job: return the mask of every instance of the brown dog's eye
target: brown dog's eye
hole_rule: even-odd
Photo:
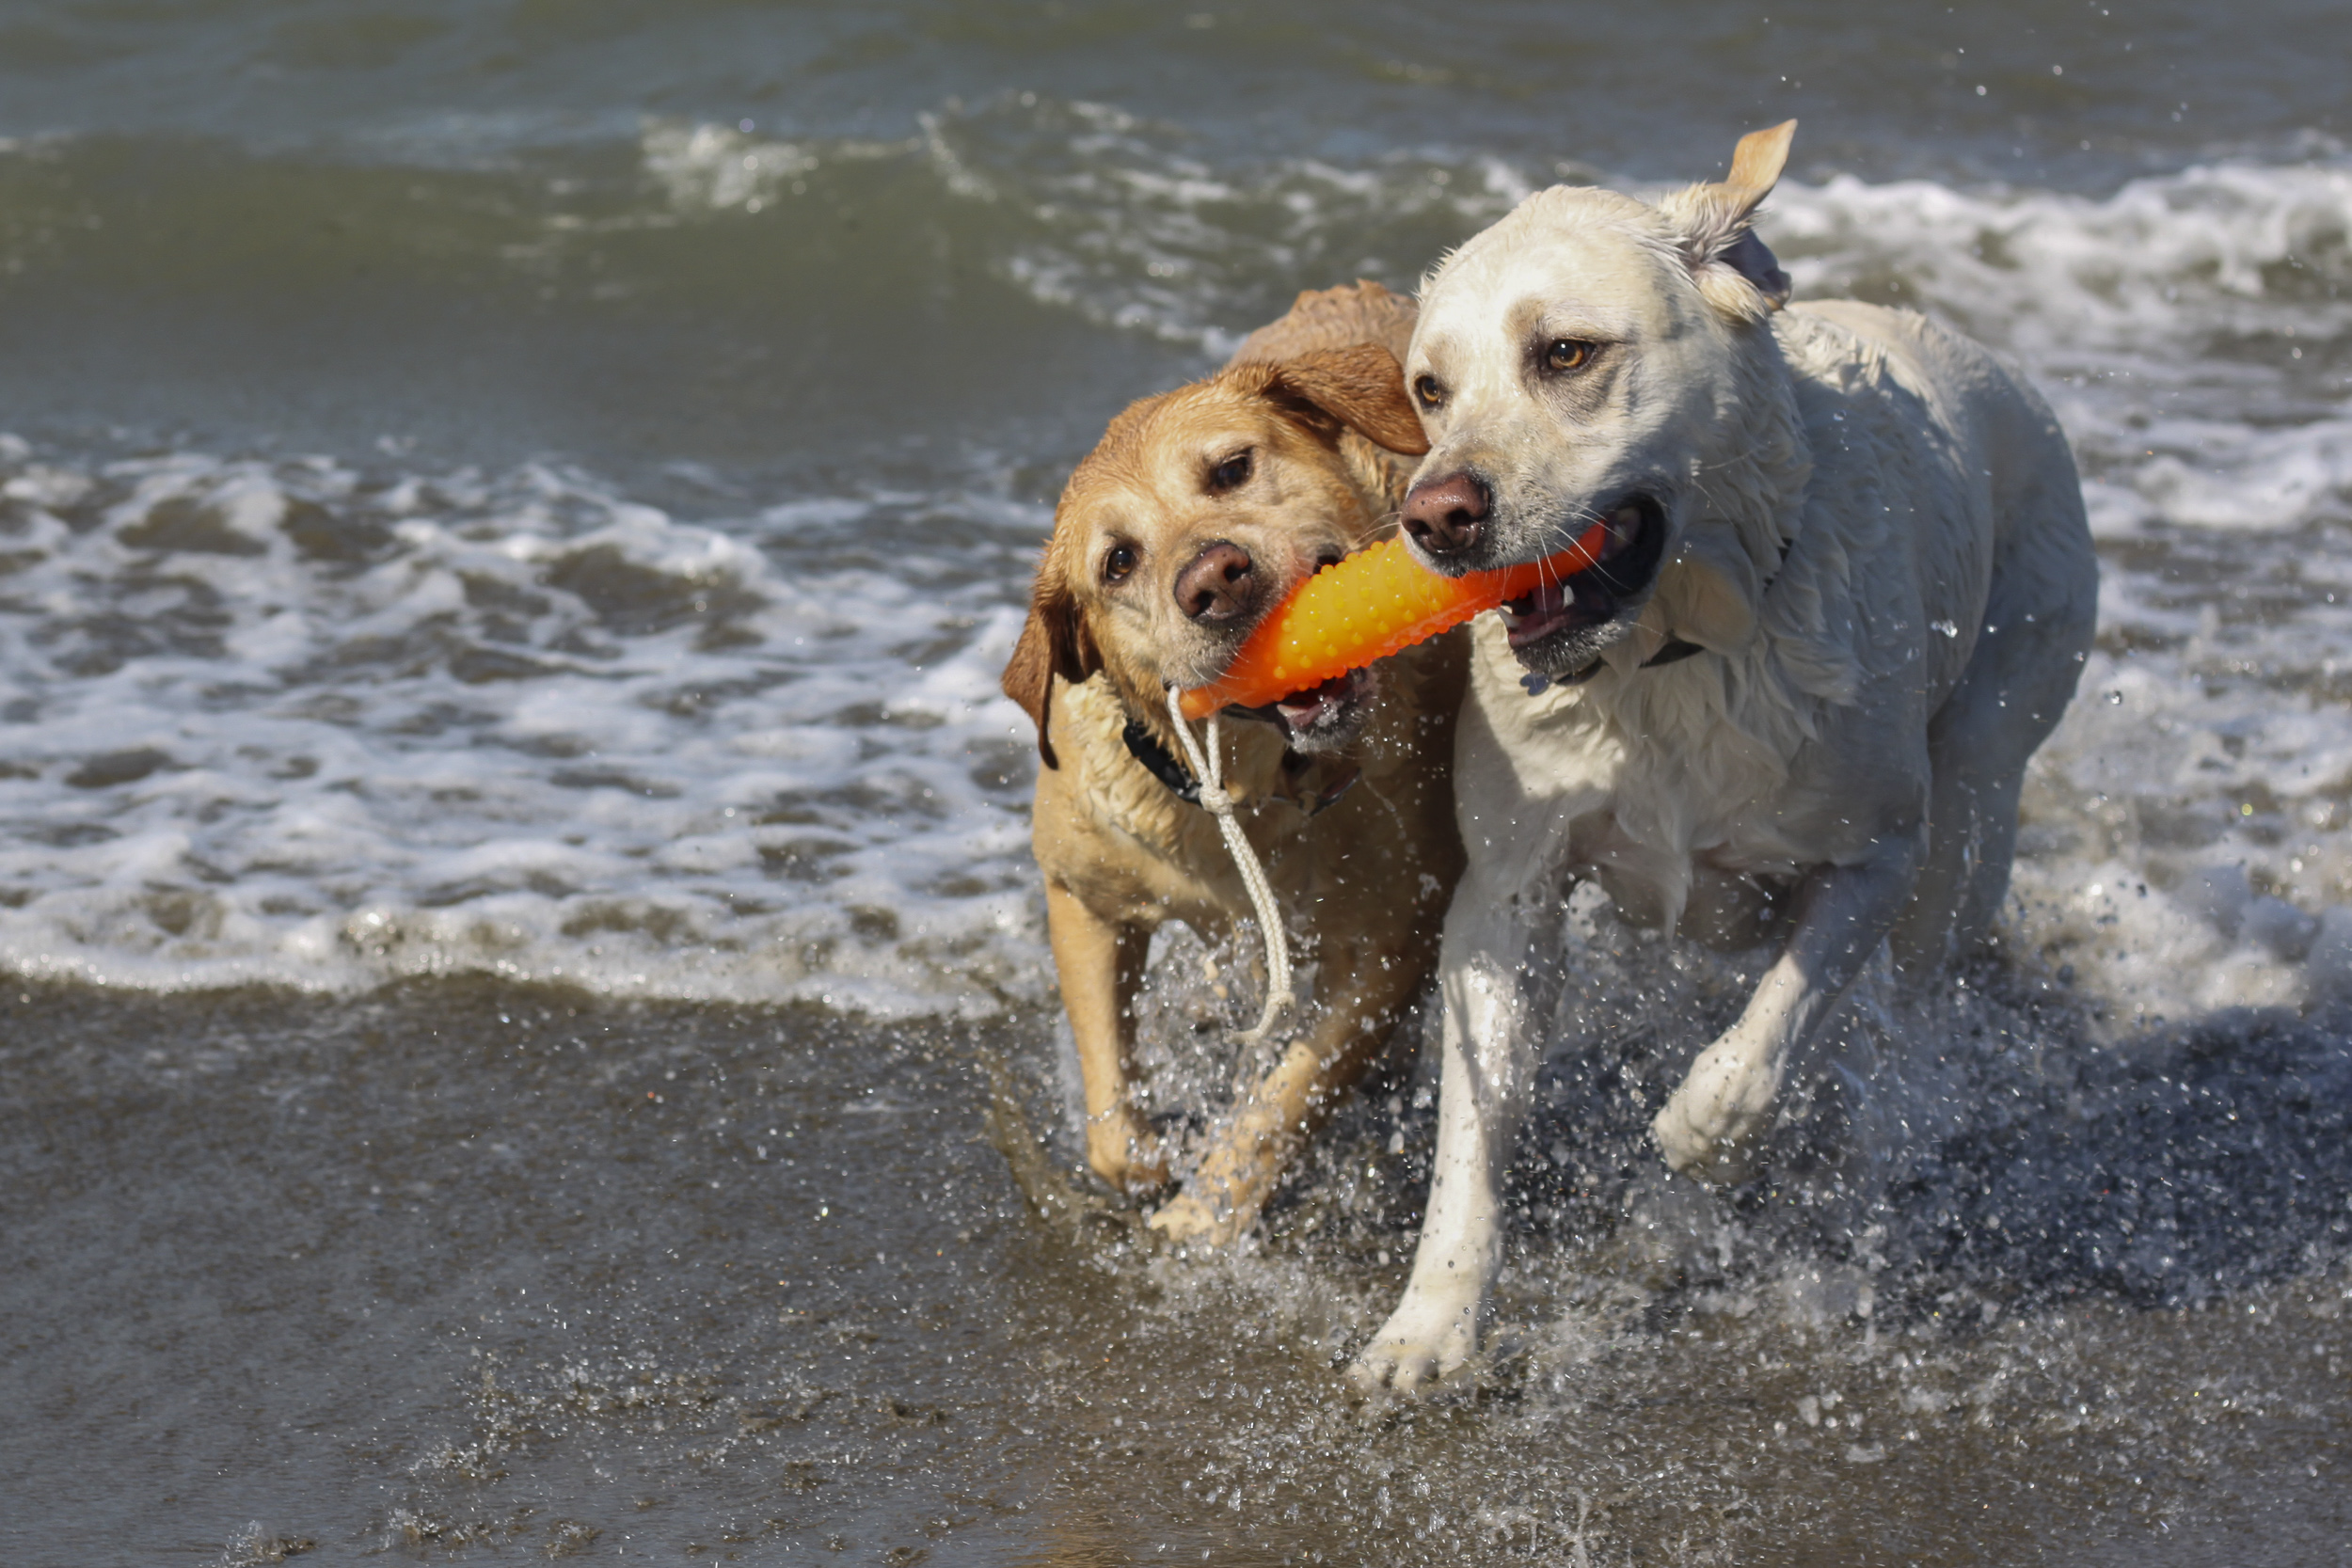
[[[1213,493],[1220,493],[1233,489],[1248,481],[1252,469],[1252,452],[1247,449],[1222,460],[1212,468],[1208,477],[1208,488]]]
[[[1113,546],[1105,555],[1102,569],[1104,580],[1110,583],[1120,582],[1131,575],[1138,564],[1136,552],[1132,546],[1121,544]]]
[[[1588,342],[1567,340],[1558,340],[1550,342],[1544,351],[1543,361],[1546,371],[1555,373],[1560,373],[1578,370],[1588,362],[1593,353],[1593,345]]]
[[[1414,393],[1423,407],[1433,409],[1442,406],[1446,399],[1446,389],[1434,376],[1425,373],[1416,378],[1414,385]]]

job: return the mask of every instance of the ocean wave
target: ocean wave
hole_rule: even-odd
[[[1874,186],[1846,176],[1820,186],[1783,185],[1761,224],[1804,296],[1855,295],[1916,306],[2017,356],[2051,393],[2092,482],[2093,519],[2106,535],[2163,525],[2287,531],[2352,514],[2352,166],[2337,160],[2286,166],[2227,164],[2133,182],[2105,199],[2028,190],[1968,193],[1916,180]]]
[[[1964,190],[1919,180],[1870,183],[1851,176],[1781,185],[1760,223],[1805,297],[1862,297],[1919,308],[2016,356],[2052,395],[2084,461],[2095,525],[2107,536],[2169,525],[2282,531],[2352,515],[2352,163],[2331,150],[2294,163],[2225,162],[2133,181],[2105,198],[2014,187]],[[1433,259],[1545,183],[1596,177],[1572,163],[1538,169],[1457,148],[1392,152],[1353,166],[1295,156],[1215,165],[1184,131],[1105,105],[1024,94],[925,114],[920,136],[903,143],[765,141],[731,126],[654,122],[643,133],[643,164],[675,212],[749,216],[807,189],[818,171],[878,162],[921,166],[997,277],[1044,305],[1104,326],[1222,354],[1300,290],[1363,276],[1408,290]]]
[[[641,134],[642,166],[676,214],[751,217],[811,192],[819,174],[873,163],[921,166],[937,185],[943,224],[987,245],[992,270],[1039,301],[1096,325],[1223,354],[1298,289],[1361,275],[1408,286],[1435,250],[1505,212],[1533,187],[1507,161],[1481,155],[1400,154],[1351,168],[1316,159],[1274,159],[1246,166],[1216,166],[1184,129],[1104,104],[1023,92],[971,105],[946,104],[919,116],[920,135],[904,142],[767,138],[747,126],[653,119]]]
[[[325,458],[242,458],[187,448],[105,461],[9,440],[0,462],[0,942],[14,971],[166,989],[259,980],[335,990],[410,974],[483,969],[641,994],[821,999],[874,1010],[982,1009],[1047,986],[1024,816],[1031,751],[995,685],[1046,512],[949,459],[892,466],[902,490],[838,485],[691,522],[634,500],[604,477],[547,465],[436,472]],[[2081,452],[2107,571],[2101,647],[2030,787],[2011,932],[2129,1019],[2240,1005],[2303,1005],[2352,990],[2352,673],[2341,656],[2352,627],[2352,438],[2351,168],[2326,157],[2290,165],[2223,164],[2136,182],[2106,197],[1846,180],[1783,187],[1763,224],[1805,293],[1897,299],[1956,322],[2019,357],[2051,393]],[[677,229],[795,223],[793,203],[895,192],[893,246],[978,261],[1051,309],[1210,352],[1279,309],[1292,290],[1366,273],[1406,286],[1428,260],[1559,171],[1457,152],[1220,165],[1176,130],[1111,108],[1023,95],[939,109],[904,142],[790,139],[691,120],[639,124],[630,207],[605,193],[600,223]],[[555,214],[510,263],[567,277],[549,257],[592,232]],[[836,256],[792,275],[793,289],[822,292]],[[716,475],[707,493],[743,495],[759,482]],[[1071,413],[1075,445],[1107,409]]]
[[[979,500],[960,520],[990,569],[887,571],[870,556],[893,528],[920,528],[940,501],[850,496],[775,507],[720,528],[686,524],[572,473],[529,466],[502,475],[366,473],[326,460],[238,461],[187,452],[80,467],[39,461],[18,441],[0,486],[0,705],[9,747],[0,776],[0,947],[16,972],[165,989],[252,981],[346,990],[401,975],[478,970],[630,993],[819,1000],[878,1012],[954,1008],[1037,984],[1018,717],[993,688],[1020,619],[995,563],[1042,525],[1033,511]]]

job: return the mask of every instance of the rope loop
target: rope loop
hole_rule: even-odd
[[[1206,721],[1206,753],[1196,740],[1182,711],[1180,689],[1172,685],[1167,689],[1169,715],[1195,777],[1200,782],[1199,803],[1216,818],[1222,836],[1249,894],[1264,942],[1267,974],[1265,1001],[1258,1024],[1235,1037],[1243,1045],[1255,1045],[1266,1038],[1279,1018],[1294,1005],[1292,970],[1287,933],[1263,864],[1240,826],[1232,801],[1224,785],[1222,771],[1220,715],[1213,712]]]

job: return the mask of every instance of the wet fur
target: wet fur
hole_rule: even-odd
[[[1075,470],[1063,495],[1005,688],[1037,721],[1041,760],[1032,822],[1057,973],[1085,1081],[1089,1163],[1109,1183],[1144,1194],[1168,1184],[1167,1154],[1131,1100],[1133,1007],[1152,930],[1173,918],[1216,942],[1251,912],[1246,890],[1208,813],[1178,798],[1129,753],[1120,734],[1135,721],[1175,752],[1164,687],[1202,685],[1220,672],[1254,621],[1318,563],[1388,534],[1421,434],[1402,389],[1396,356],[1409,341],[1412,306],[1372,284],[1304,294],[1289,316],[1252,336],[1218,375],[1130,406]],[[1375,694],[1309,756],[1269,723],[1226,721],[1227,778],[1292,927],[1317,966],[1317,996],[1276,1066],[1225,1117],[1180,1193],[1152,1214],[1152,1225],[1177,1239],[1228,1242],[1254,1221],[1295,1150],[1369,1063],[1432,968],[1447,898],[1462,863],[1447,775],[1467,650],[1458,635],[1382,663]],[[1172,584],[1205,546],[1238,542],[1264,576],[1254,613],[1234,626],[1204,629],[1181,612]],[[1256,454],[1248,483],[1213,494],[1202,476],[1243,448]],[[1104,580],[1104,551],[1117,544],[1138,556],[1124,582]]]
[[[1787,1074],[1799,1069],[1857,970],[1885,939],[1902,974],[1927,976],[1984,934],[2006,891],[2023,769],[2069,701],[2091,634],[2097,571],[2064,434],[2024,380],[1979,347],[1915,314],[1847,302],[1782,308],[1788,281],[1747,223],[1778,175],[1791,125],[1743,140],[1731,178],[1647,205],[1603,190],[1539,192],[1434,273],[1406,367],[1410,385],[1436,392],[1422,477],[1479,475],[1493,496],[1487,525],[1459,570],[1538,558],[1631,494],[1651,498],[1668,532],[1655,579],[1617,597],[1613,618],[1515,653],[1498,624],[1479,626],[1454,771],[1469,866],[1444,931],[1441,1106],[1430,1204],[1406,1294],[1356,1366],[1361,1385],[1416,1389],[1472,1356],[1501,1242],[1497,1195],[1535,1068],[1534,1024],[1558,1005],[1563,893],[1575,879],[1598,879],[1627,918],[1735,947],[1774,939],[1780,951],[1736,1023],[1700,1054],[1652,1126],[1670,1164],[1710,1182],[1744,1180]],[[1570,381],[1552,375],[1543,345],[1555,337],[1601,344]],[[1520,683],[1530,671],[1591,675],[1532,697]],[[1670,640],[1699,645],[1700,656],[1650,667]]]

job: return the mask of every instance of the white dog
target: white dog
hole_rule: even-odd
[[[1500,1245],[1499,1190],[1537,1065],[1530,1022],[1549,1019],[1560,993],[1563,895],[1569,881],[1597,877],[1624,917],[1732,948],[1777,938],[1780,951],[1735,1024],[1703,1052],[1652,1125],[1670,1164],[1710,1182],[1742,1179],[1784,1081],[1883,940],[1902,974],[1926,975],[1981,937],[2006,893],[2023,769],[2071,698],[2092,633],[2097,571],[2069,448],[2046,404],[1990,353],[1915,314],[1847,302],[1782,308],[1789,284],[1748,223],[1784,165],[1793,122],[1742,139],[1729,179],[1648,204],[1599,189],[1544,190],[1446,260],[1428,279],[1406,376],[1432,442],[1403,518],[1421,558],[1447,575],[1540,559],[1605,522],[1602,562],[1481,623],[1456,754],[1456,800],[1470,864],[1445,925],[1439,963],[1445,1011],[1439,1131],[1427,1215],[1406,1296],[1355,1366],[1360,1385],[1415,1389],[1472,1356]]]

